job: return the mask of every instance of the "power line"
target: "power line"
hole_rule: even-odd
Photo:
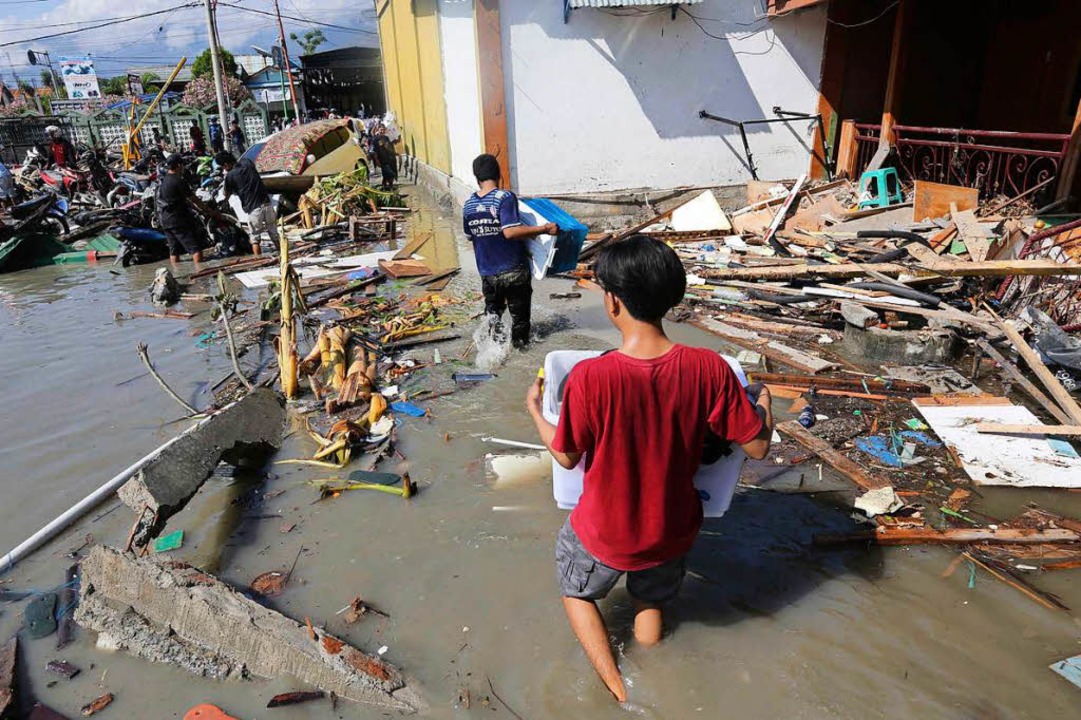
[[[281,14],[282,18],[318,26],[354,32],[358,32],[373,35],[378,35],[378,32],[365,29],[307,20],[303,18]],[[275,17],[274,13],[235,4],[218,3],[220,7],[228,7],[251,13],[273,17]]]
[[[179,9],[189,7],[196,7],[198,3],[190,2],[172,8],[105,22],[95,25],[62,32],[0,43],[0,47],[5,47],[27,43],[85,32],[124,23],[174,12]]]
[[[899,4],[899,0],[896,0],[889,5],[878,15],[868,20],[857,23],[847,24],[843,23],[827,18],[828,22],[837,26],[848,29],[862,27],[874,23],[883,17],[891,10]]]

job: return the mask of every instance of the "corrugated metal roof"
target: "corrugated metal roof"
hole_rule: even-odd
[[[595,7],[622,7],[645,6],[670,5],[695,4],[701,3],[704,0],[569,0],[569,6],[572,8]]]

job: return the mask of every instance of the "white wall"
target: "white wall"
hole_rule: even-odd
[[[482,152],[482,128],[476,41],[473,14],[473,0],[439,0],[440,28],[452,176],[473,187],[472,160]]]
[[[667,6],[654,14],[621,16],[593,8],[575,10],[565,25],[559,0],[502,0],[501,7],[507,101],[514,178],[521,193],[550,194],[640,188],[741,184],[750,178],[738,129],[697,117],[701,110],[739,120],[773,117],[772,107],[812,113],[816,110],[826,23],[824,5],[774,20],[756,20],[762,4],[751,0],[710,0],[686,7],[716,39],[709,37],[681,12],[674,21]],[[807,170],[813,139],[809,121],[748,127],[748,138],[761,179],[792,178]]]

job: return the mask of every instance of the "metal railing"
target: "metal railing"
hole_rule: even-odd
[[[896,165],[911,180],[917,179],[980,189],[981,197],[1016,196],[1057,175],[1064,159],[1070,135],[1054,133],[1026,133],[894,125],[894,142],[896,149]],[[881,129],[880,125],[856,124],[857,172],[862,173],[877,149]]]

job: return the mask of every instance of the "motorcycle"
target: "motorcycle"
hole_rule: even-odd
[[[19,221],[33,219],[33,223],[28,223],[24,229],[34,232],[50,233],[58,236],[68,234],[70,229],[67,219],[68,203],[66,199],[47,192],[27,201],[14,206],[11,211],[12,219]]]

